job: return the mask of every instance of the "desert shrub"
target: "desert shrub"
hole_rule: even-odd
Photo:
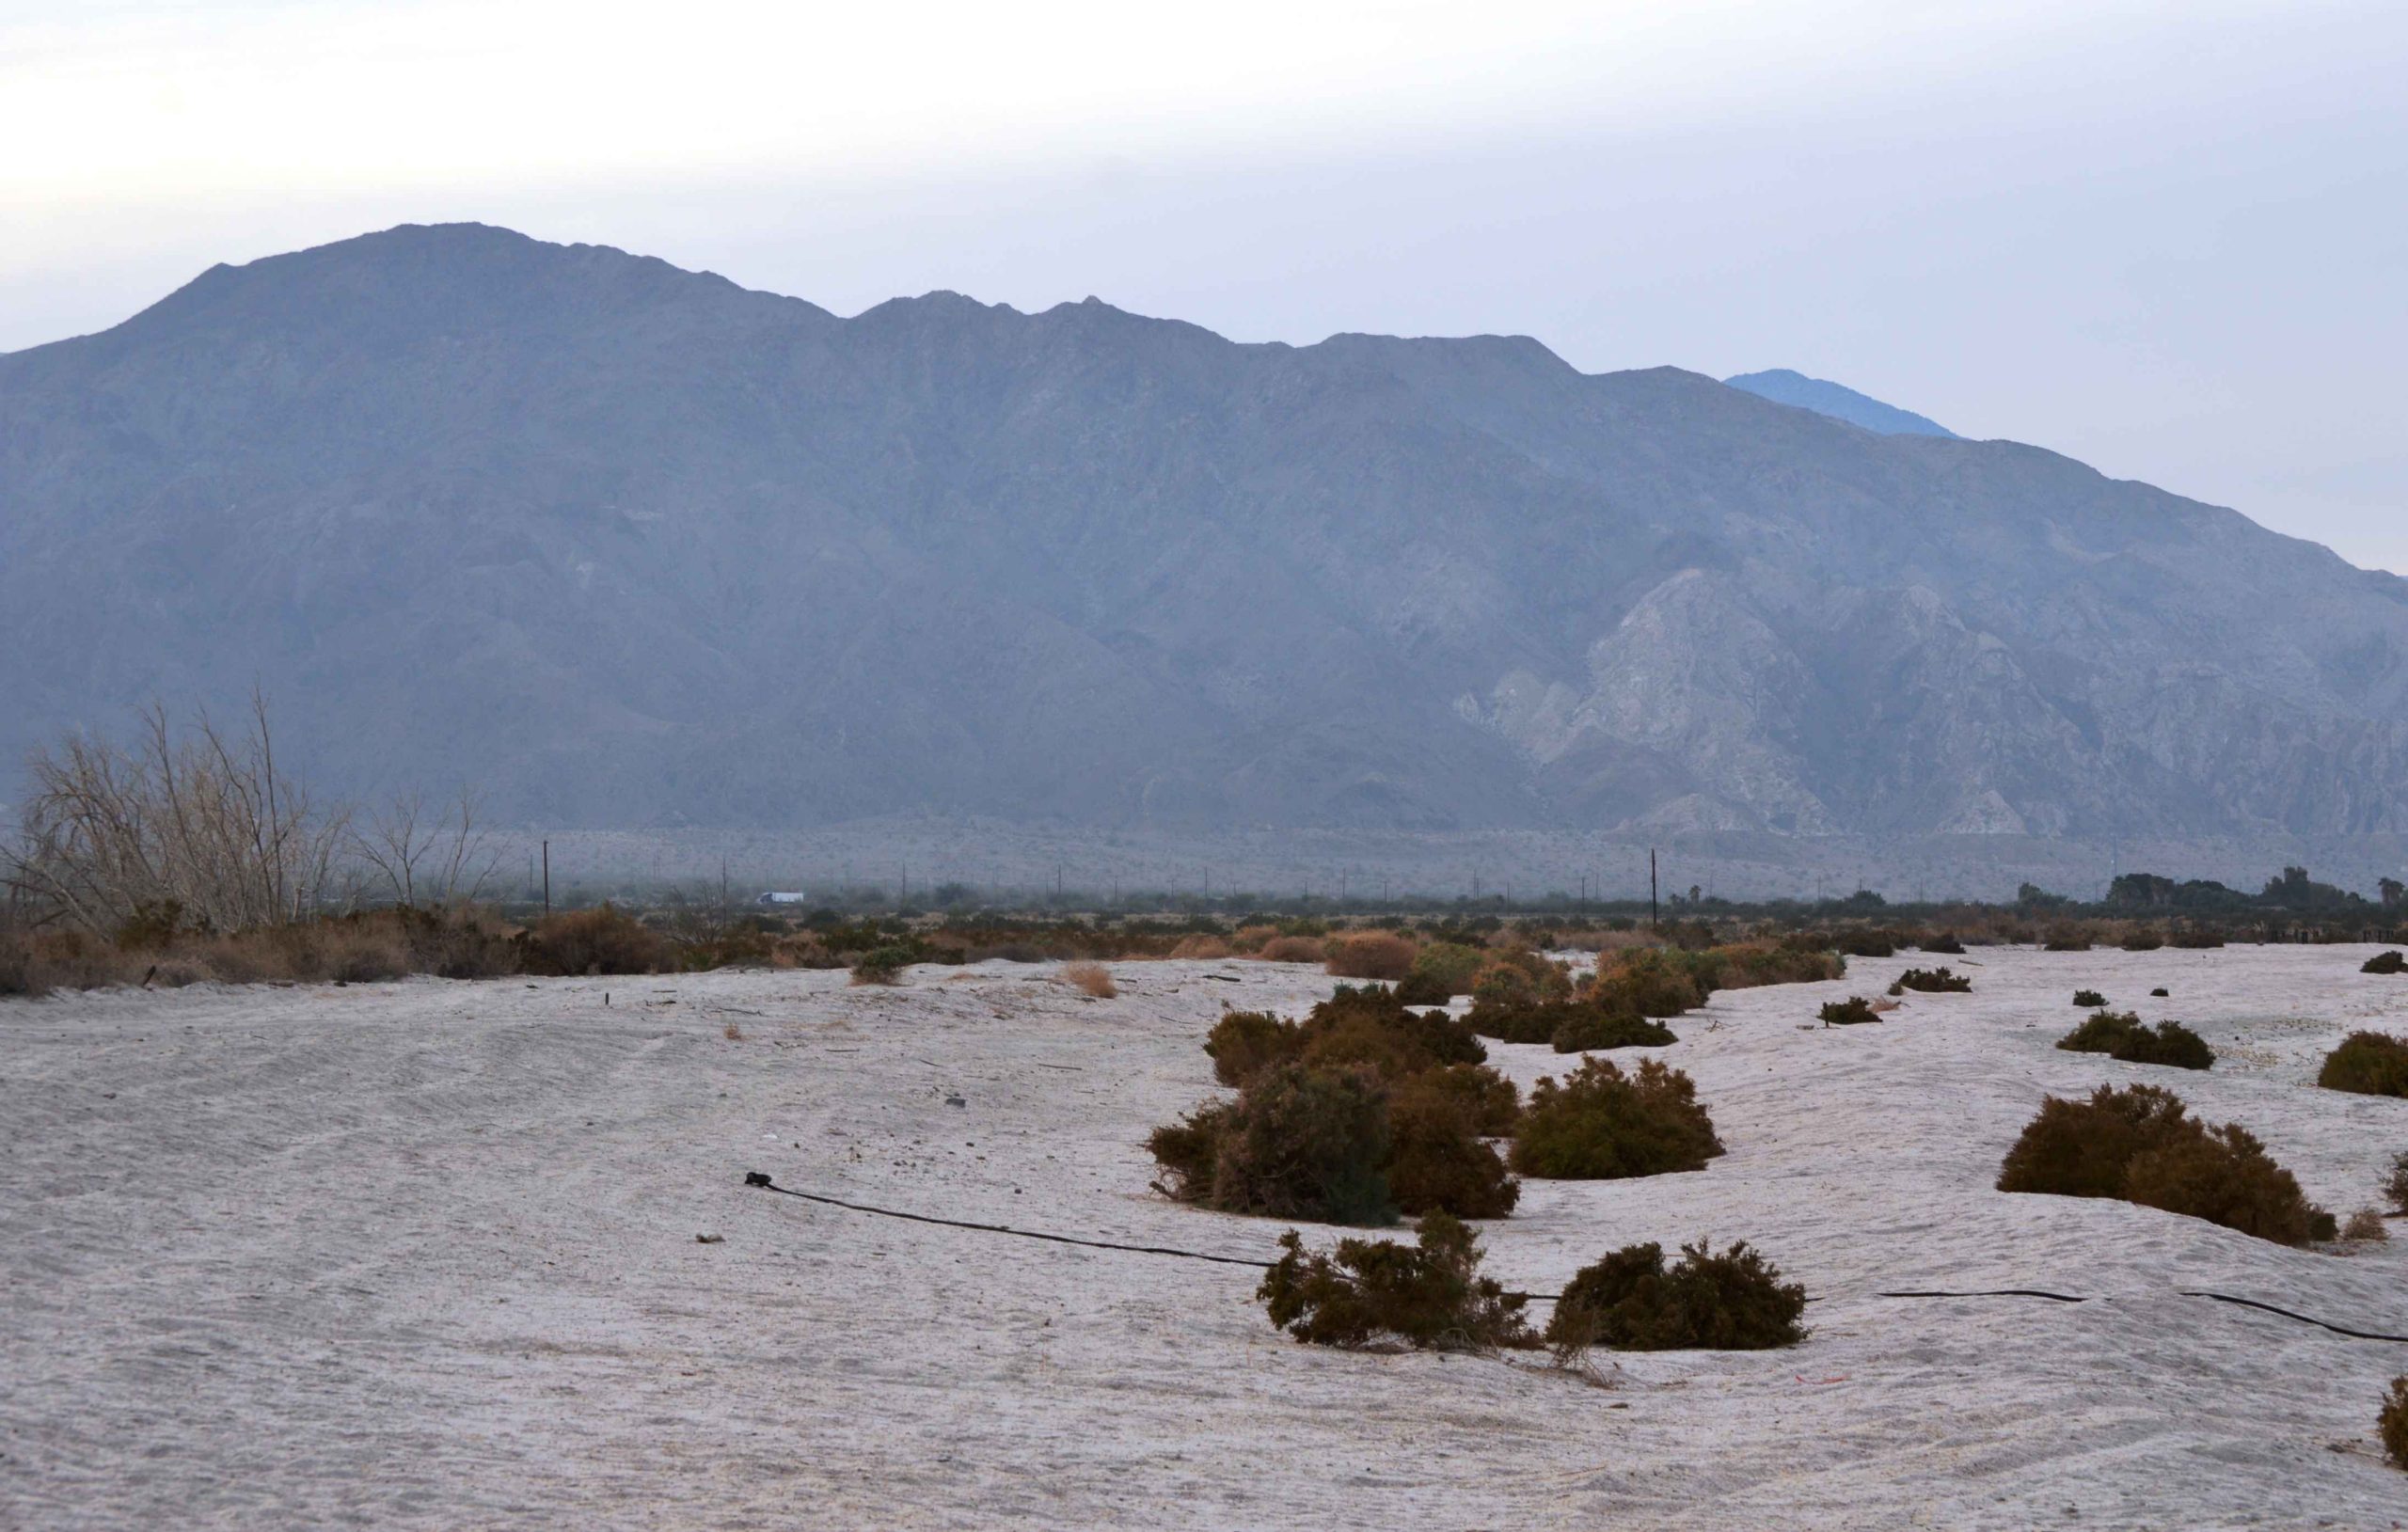
[[[558,975],[645,973],[658,971],[668,959],[667,944],[657,933],[607,903],[597,908],[556,914],[541,920],[520,937],[523,969],[531,973]]]
[[[1893,956],[1896,950],[1896,942],[1893,934],[1883,930],[1861,930],[1843,934],[1839,940],[1839,952],[1849,956],[1883,958]]]
[[[1400,1000],[1408,1004],[1419,1006],[1444,1006],[1453,996],[1445,981],[1424,972],[1411,971],[1396,984],[1396,992]]]
[[[1485,963],[1485,955],[1479,949],[1452,942],[1438,942],[1424,946],[1417,954],[1408,973],[1408,982],[1417,982],[1417,993],[1425,994],[1437,987],[1444,991],[1438,1002],[1415,1001],[1418,1003],[1442,1003],[1447,998],[1470,992],[1472,980]]]
[[[2372,1208],[2362,1208],[2353,1212],[2342,1225],[2339,1236],[2343,1240],[2355,1242],[2386,1242],[2389,1237],[2384,1217],[2380,1211]]]
[[[2353,1093],[2392,1097],[2408,1097],[2408,1041],[2380,1033],[2362,1031],[2352,1034],[2326,1057],[2316,1081],[2321,1087]]]
[[[1169,955],[1173,959],[1210,960],[1228,958],[1232,952],[1229,943],[1221,938],[1205,934],[1185,936],[1173,946]]]
[[[2117,1090],[2101,1086],[2086,1102],[2050,1097],[2005,1158],[1997,1185],[2001,1192],[2115,1198],[2208,1221],[2275,1242],[2297,1245],[2334,1235],[2333,1217],[2306,1200],[2295,1179],[2267,1156],[2260,1143],[2236,1124],[2211,1129],[2189,1115],[2180,1098],[2161,1088],[2143,1085]]]
[[[2055,926],[2047,931],[2043,943],[2043,950],[2051,952],[2086,952],[2092,950],[2092,942],[2088,931],[2077,926]]]
[[[1495,963],[1486,966],[1474,977],[1471,989],[1475,1010],[1484,1006],[1494,1010],[1522,1007],[1535,1003],[1538,999],[1538,985],[1527,971],[1512,964]]]
[[[1319,963],[1324,961],[1324,946],[1320,939],[1302,936],[1279,936],[1264,943],[1254,956],[1264,962],[1296,963]]]
[[[1563,1007],[1566,1013],[1547,1039],[1554,1051],[1560,1053],[1606,1050],[1636,1046],[1667,1046],[1678,1040],[1674,1034],[1661,1022],[1640,1016],[1636,1011],[1608,1011],[1593,1005],[1574,1004]]]
[[[892,985],[899,981],[905,969],[918,959],[919,955],[910,946],[902,944],[888,944],[870,949],[857,957],[851,966],[851,982],[856,985]]]
[[[1945,966],[1934,970],[1909,969],[1905,971],[1893,984],[1891,992],[1894,994],[1906,990],[1931,993],[1960,993],[1972,991],[1971,976],[1957,975]]]
[[[1658,1018],[1676,1017],[1703,1003],[1704,996],[1682,954],[1661,949],[1638,949],[1619,956],[1612,963],[1601,963],[1586,992],[1587,1000],[1609,1009],[1635,1011],[1643,1016]]]
[[[1591,1058],[1560,1080],[1542,1079],[1533,1089],[1519,1126],[1510,1161],[1520,1174],[1554,1178],[1587,1179],[1614,1178],[1700,1169],[1724,1150],[1687,1075],[1647,1059],[1627,1076],[1611,1061]]]
[[[2212,1049],[2198,1034],[2174,1020],[2162,1020],[2153,1029],[2141,1021],[2135,1013],[2115,1013],[2101,1009],[2056,1043],[2061,1050],[2103,1053],[2121,1062],[2155,1065],[2195,1070],[2208,1070],[2216,1059]]]
[[[1409,939],[1386,931],[1346,932],[1324,941],[1326,971],[1335,976],[1392,981],[1403,980],[1410,971],[1418,948]]]
[[[1485,1350],[1533,1345],[1536,1341],[1520,1314],[1528,1300],[1505,1293],[1498,1282],[1477,1274],[1482,1255],[1472,1230],[1444,1212],[1421,1217],[1412,1247],[1390,1240],[1340,1240],[1332,1253],[1307,1252],[1293,1229],[1281,1238],[1282,1255],[1257,1289],[1273,1324],[1306,1343],[1356,1348],[1390,1337],[1418,1349]]]
[[[2370,958],[2362,965],[2360,971],[2368,974],[2386,975],[2399,974],[2408,971],[2408,955],[2397,950],[2389,950]]]
[[[2161,987],[2152,988],[2149,993],[2152,998],[2169,998],[2170,990]]]
[[[1728,944],[1685,955],[1693,979],[1704,995],[1720,990],[1832,980],[1845,976],[1846,959],[1840,953],[1816,943],[1794,940],[1778,942],[1748,942]]]
[[[1478,1135],[1484,1137],[1507,1137],[1513,1132],[1520,1111],[1519,1092],[1513,1082],[1486,1065],[1456,1064],[1424,1071],[1409,1078],[1395,1088],[1391,1100],[1400,1103],[1414,1097],[1430,1096],[1451,1101],[1466,1112]]]
[[[2192,950],[2206,950],[2220,949],[2226,946],[2226,939],[2219,933],[2206,928],[2183,926],[2176,928],[2168,937],[2168,944],[2176,949]]]
[[[1395,1089],[1388,1108],[1389,1156],[1385,1167],[1388,1190],[1398,1209],[1413,1217],[1438,1210],[1461,1218],[1500,1218],[1509,1214],[1518,1200],[1518,1188],[1497,1151],[1482,1140],[1479,1116],[1482,1102],[1463,1100],[1446,1087],[1422,1082],[1434,1079],[1435,1070]]]
[[[1253,924],[1240,926],[1228,939],[1228,944],[1232,954],[1247,956],[1258,954],[1269,942],[1282,934],[1276,925],[1264,924]]]
[[[2120,943],[2121,950],[2128,952],[2145,952],[2160,950],[2164,944],[2162,937],[2152,928],[2133,928],[2126,933]]]
[[[1361,1063],[1372,1066],[1385,1079],[1395,1082],[1420,1071],[1452,1064],[1482,1064],[1487,1052],[1466,1023],[1439,1011],[1416,1011],[1403,1005],[1389,988],[1375,984],[1357,987],[1340,985],[1330,998],[1316,1004],[1297,1029],[1301,1058],[1314,1064]]]
[[[1871,1002],[1863,997],[1859,996],[1824,1003],[1817,1013],[1825,1027],[1879,1022],[1879,1018]]]
[[[2108,1003],[2104,995],[2093,989],[2082,989],[2075,992],[2071,1003],[2076,1006],[2086,1008],[2104,1008]]]
[[[1801,1286],[1782,1282],[1779,1271],[1741,1241],[1718,1256],[1703,1241],[1683,1248],[1681,1261],[1668,1269],[1660,1247],[1653,1242],[1624,1247],[1580,1270],[1562,1292],[1544,1338],[1562,1355],[1599,1346],[1616,1350],[1763,1350],[1794,1345],[1802,1340],[1806,1296]]]
[[[1382,1169],[1390,1152],[1386,1086],[1370,1068],[1315,1069],[1294,1064],[1265,1068],[1245,1082],[1235,1100],[1209,1104],[1150,1135],[1148,1145],[1168,1179],[1160,1189],[1176,1199],[1233,1212],[1354,1224],[1392,1223],[1394,1205]]]
[[[30,937],[24,932],[0,927],[0,996],[38,996],[48,992],[49,985],[38,974]]]
[[[1925,939],[1920,945],[1924,953],[1949,956],[1962,956],[1966,950],[1964,943],[1951,933],[1942,933],[1937,936]]]
[[[1204,1049],[1214,1064],[1215,1078],[1224,1085],[1239,1086],[1263,1067],[1275,1064],[1293,1062],[1302,1051],[1304,1040],[1299,1028],[1267,1012],[1225,1012],[1208,1034]]]
[[[2387,1461],[2395,1467],[2408,1470],[2408,1375],[2393,1380],[2386,1400],[2379,1412],[2377,1429]]]
[[[2408,1215],[2408,1151],[2394,1157],[2383,1186],[2383,1192],[2392,1211]]]
[[[1065,965],[1059,975],[1063,982],[1092,998],[1108,999],[1117,997],[1117,989],[1109,971],[1100,963],[1081,961]]]

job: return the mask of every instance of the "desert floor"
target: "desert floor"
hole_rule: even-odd
[[[2233,948],[2216,952],[1972,953],[1973,995],[1911,998],[1880,1027],[1813,1027],[1820,1001],[1879,988],[1918,956],[1856,961],[1846,981],[1719,995],[1658,1052],[1693,1073],[1730,1152],[1703,1173],[1609,1183],[1529,1182],[1514,1218],[1484,1226],[1493,1272],[1542,1291],[1624,1242],[1748,1239],[1809,1287],[1812,1338],[1791,1351],[1626,1355],[1603,1389],[1529,1363],[1305,1349],[1269,1328],[1244,1269],[1052,1245],[875,1218],[745,1189],[743,1177],[943,1216],[1260,1257],[1282,1226],[1175,1207],[1152,1192],[1144,1134],[1214,1090],[1199,1039],[1225,1003],[1300,1012],[1334,982],[1307,969],[1235,962],[1119,965],[1120,998],[1087,1001],[1038,967],[918,968],[892,990],[808,972],[98,993],[0,1007],[0,1527],[2387,1527],[2408,1523],[2408,1476],[2383,1464],[2370,1439],[2377,1401],[2408,1350],[2179,1294],[2207,1287],[2369,1329],[2408,1335],[2408,1242],[2299,1252],[2134,1206],[1995,1192],[1998,1161],[2043,1096],[2144,1079],[2172,1084],[2209,1120],[2244,1123],[2337,1213],[2366,1206],[2408,1133],[2408,1104],[2313,1089],[2320,1055],[2353,1027],[2408,1031],[2408,979],[2359,975],[2368,948]],[[2077,987],[2198,1026],[2224,1056],[2205,1076],[2055,1051]],[[2045,1287],[2098,1302],[1882,1300],[1883,1288]],[[1492,1045],[1492,1060],[1525,1083],[1564,1063],[1546,1050]]]

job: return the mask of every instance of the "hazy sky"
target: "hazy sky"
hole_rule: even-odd
[[[0,26],[0,351],[108,326],[206,268],[403,222],[483,219],[550,239],[613,244],[852,312],[891,295],[945,287],[1029,308],[1092,294],[1249,340],[1313,340],[1334,331],[1530,333],[1585,371],[1671,363],[1719,375],[1782,365],[1837,379],[1969,434],[2037,442],[2327,543],[2359,563],[2408,567],[2408,4],[2381,3],[1613,0],[1585,5],[1223,0],[1210,7],[1078,3],[848,5],[464,0],[6,0]]]

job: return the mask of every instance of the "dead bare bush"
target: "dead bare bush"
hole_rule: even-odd
[[[1110,971],[1101,963],[1082,961],[1064,965],[1059,976],[1062,982],[1094,999],[1113,999],[1118,992]]]
[[[1411,940],[1383,930],[1341,933],[1325,940],[1325,970],[1333,976],[1399,982],[1409,973],[1418,948]]]

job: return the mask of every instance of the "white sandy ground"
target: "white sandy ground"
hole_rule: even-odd
[[[2294,1251],[2129,1205],[1996,1193],[1998,1160],[2044,1094],[2143,1079],[2173,1084],[2211,1120],[2241,1120],[2337,1212],[2370,1204],[2383,1165],[2408,1143],[2408,1103],[2312,1089],[2320,1053],[2356,1025],[2408,1032],[2408,981],[2358,975],[2366,948],[2236,948],[2213,953],[1972,953],[1973,996],[1914,998],[1882,1026],[1801,1030],[1823,999],[1877,989],[1916,957],[1857,961],[1850,980],[1720,995],[1662,1052],[1694,1074],[1731,1152],[1703,1173],[1615,1183],[1528,1183],[1516,1216],[1486,1227],[1495,1272],[1542,1289],[1628,1240],[1748,1238],[1809,1287],[1813,1337],[1791,1351],[1632,1355],[1612,1390],[1486,1360],[1305,1349],[1269,1328],[1243,1269],[1053,1246],[876,1219],[743,1189],[742,1175],[932,1213],[1250,1256],[1268,1252],[1281,1225],[1177,1208],[1150,1192],[1144,1134],[1212,1091],[1200,1036],[1225,1002],[1300,1010],[1332,983],[1308,970],[1236,963],[1120,965],[1121,998],[1087,1002],[1032,968],[915,969],[906,988],[855,989],[822,972],[104,993],[0,1006],[0,1527],[1722,1527],[2397,1526],[2408,1522],[2408,1477],[2381,1463],[2370,1436],[2378,1398],[2408,1352],[2176,1293],[2207,1286],[2369,1328],[2408,1334],[2408,1240],[2353,1256]],[[2206,1077],[2054,1051],[2077,986],[2199,1026],[2224,1055]],[[2019,1286],[2097,1294],[2099,1303],[1879,1301],[1884,1287]],[[1543,1048],[1491,1048],[1524,1083],[1560,1064]]]

